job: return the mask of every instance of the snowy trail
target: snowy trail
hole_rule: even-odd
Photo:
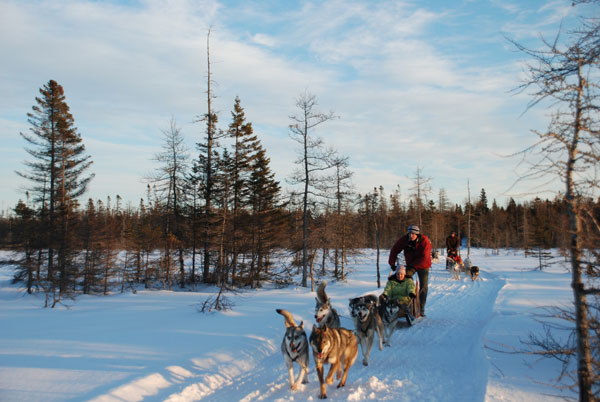
[[[198,305],[214,292],[212,288],[180,292],[141,290],[134,294],[116,294],[108,297],[82,296],[68,308],[44,309],[40,296],[26,296],[10,282],[11,271],[4,266],[0,273],[0,401],[91,401],[95,402],[152,401],[188,402],[193,401],[303,401],[318,400],[319,386],[311,354],[309,382],[294,393],[289,389],[288,376],[280,350],[285,320],[274,310],[282,307],[292,313],[297,322],[304,321],[306,332],[310,334],[314,320],[315,293],[300,287],[272,288],[249,290],[227,296],[234,305],[231,311],[209,314],[197,313]],[[523,363],[524,357],[491,352],[485,345],[515,345],[530,331],[539,331],[539,325],[530,315],[541,306],[559,300],[568,303],[570,276],[561,267],[552,272],[532,271],[535,261],[513,253],[491,256],[484,250],[476,250],[475,258],[482,269],[480,280],[473,282],[469,279],[453,280],[445,269],[443,259],[432,267],[426,317],[413,326],[397,329],[392,338],[392,347],[380,352],[374,344],[368,368],[363,366],[361,354],[349,372],[346,388],[336,389],[337,381],[327,387],[328,399],[334,401],[384,400],[391,401],[551,401],[540,381],[547,381],[558,373],[556,365],[546,362],[533,368]],[[367,293],[382,293],[376,287],[375,256],[371,249],[351,265],[352,271],[345,282],[329,281],[326,291],[341,316],[342,327],[353,328],[348,309],[348,299]]]
[[[328,399],[332,401],[350,400],[439,401],[482,401],[485,396],[488,374],[488,365],[482,344],[482,339],[487,324],[492,317],[495,300],[505,282],[492,275],[485,279],[473,282],[464,278],[460,281],[451,280],[443,265],[439,264],[432,268],[428,305],[428,316],[412,327],[398,329],[394,334],[391,348],[386,348],[381,352],[374,345],[369,367],[363,367],[360,357],[351,369],[346,387],[342,389],[335,389],[336,380],[328,389]],[[309,373],[309,383],[295,392],[289,391],[287,375],[278,347],[275,352],[257,360],[255,366],[248,372],[225,379],[216,371],[202,382],[195,379],[180,392],[162,396],[165,400],[174,401],[202,400],[207,401],[294,401],[318,399],[318,381],[311,356],[311,369]],[[327,288],[328,294],[342,316],[342,326],[352,329],[352,323],[348,316],[347,301],[351,296],[377,290],[366,285],[373,272],[360,270],[345,284],[330,284]],[[278,346],[283,334],[282,321],[274,337]],[[310,318],[304,322],[308,335],[313,323]],[[314,303],[310,301],[305,311],[310,315]],[[210,390],[216,379],[219,384],[218,389]],[[293,310],[282,300],[281,307]],[[358,293],[348,294],[348,288],[354,289]],[[359,290],[362,282],[365,289]]]

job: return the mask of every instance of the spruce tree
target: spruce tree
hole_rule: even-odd
[[[253,288],[259,286],[262,273],[268,270],[270,256],[276,246],[280,244],[280,239],[285,221],[279,204],[280,192],[280,185],[275,179],[269,165],[270,161],[262,147],[258,145],[258,150],[252,162],[252,171],[249,182],[249,191],[251,195],[252,214],[251,229],[252,258],[253,264],[251,271]]]
[[[30,133],[21,135],[30,146],[25,149],[34,160],[24,162],[28,170],[16,173],[31,182],[29,190],[38,206],[38,211],[42,222],[47,229],[45,242],[47,290],[54,295],[54,306],[64,294],[69,292],[77,275],[75,261],[75,239],[73,235],[74,212],[78,205],[77,198],[83,194],[93,176],[85,174],[92,162],[86,154],[82,139],[74,124],[74,119],[66,102],[63,88],[55,80],[51,80],[39,90],[41,96],[36,98],[36,104],[27,115],[30,125]],[[59,293],[58,299],[55,293],[58,287]]]
[[[240,97],[236,97],[233,111],[232,112],[232,122],[229,127],[228,134],[233,141],[232,163],[231,170],[232,200],[231,199],[232,209],[232,280],[236,273],[237,263],[239,251],[239,245],[241,234],[241,225],[240,212],[248,203],[248,187],[247,183],[249,179],[250,164],[257,151],[258,141],[256,136],[253,132],[252,124],[246,121],[244,109],[241,106]]]

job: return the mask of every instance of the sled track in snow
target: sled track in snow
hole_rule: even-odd
[[[431,273],[426,317],[420,320],[412,327],[398,328],[392,338],[392,346],[380,352],[375,339],[369,366],[363,367],[361,352],[350,372],[346,386],[340,390],[336,388],[337,380],[327,387],[328,399],[332,401],[362,400],[366,399],[404,401],[420,400],[429,401],[449,400],[447,395],[464,395],[463,400],[484,400],[488,376],[488,366],[482,342],[486,327],[493,314],[494,302],[505,281],[484,273],[481,279],[474,282],[464,276],[460,281],[453,280],[444,268],[435,267]],[[175,401],[190,401],[194,400],[211,401],[238,400],[246,402],[263,401],[299,401],[318,399],[319,386],[312,356],[308,383],[295,392],[289,390],[288,375],[278,348],[275,352],[268,354],[246,370],[232,370],[222,367],[220,373],[216,368],[186,379],[177,385],[163,390],[160,400]],[[327,290],[333,301],[347,300],[351,295],[344,295],[342,290],[331,285]],[[445,378],[447,371],[456,372],[456,382],[436,384],[431,378]],[[349,320],[342,319],[342,326],[349,327]],[[279,335],[272,341],[279,346],[280,339]],[[305,327],[309,335],[312,326],[306,323]],[[347,309],[339,312],[344,316],[348,314]]]

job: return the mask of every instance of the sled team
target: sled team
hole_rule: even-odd
[[[385,289],[379,297],[369,294],[349,299],[349,309],[354,325],[354,331],[340,327],[340,318],[325,291],[327,281],[320,282],[316,291],[315,322],[309,337],[305,334],[303,321],[298,325],[287,310],[277,309],[278,313],[284,316],[286,331],[281,345],[281,349],[289,375],[290,388],[297,391],[299,383],[308,383],[309,347],[312,351],[320,386],[319,399],[327,398],[326,384],[332,385],[334,373],[339,381],[337,388],[345,386],[349,370],[358,357],[358,345],[360,344],[364,366],[368,365],[370,353],[377,333],[379,350],[383,350],[384,345],[389,347],[392,334],[402,318],[406,319],[407,326],[411,326],[417,318],[425,316],[425,306],[427,298],[429,270],[433,259],[439,258],[432,251],[431,242],[416,225],[410,225],[406,234],[399,238],[391,249],[388,261],[391,269]],[[458,239],[454,242],[456,235],[454,231],[447,239],[447,244],[456,244],[454,249],[458,249]],[[397,266],[397,256],[403,252],[406,265]],[[296,379],[294,375],[294,362],[300,366],[300,373]],[[412,279],[415,272],[418,276],[418,287]],[[326,376],[324,372],[326,363],[331,365]],[[478,271],[478,267],[471,267],[472,279],[475,280],[473,268]]]
[[[460,280],[461,272],[469,273],[473,282],[479,278],[479,266],[472,266],[470,259],[466,258],[464,262],[458,252],[459,239],[458,238],[455,231],[452,231],[450,235],[446,239],[447,258],[446,261],[446,269],[450,271],[453,279]]]

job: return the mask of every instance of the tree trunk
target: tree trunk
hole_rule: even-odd
[[[574,296],[577,342],[577,370],[579,389],[579,402],[586,402],[595,400],[592,393],[592,360],[589,339],[589,327],[588,308],[582,275],[581,261],[582,257],[582,245],[579,237],[583,233],[580,218],[581,211],[575,190],[574,175],[579,140],[582,108],[583,80],[580,63],[578,72],[579,86],[575,110],[574,129],[572,140],[569,149],[569,155],[566,173],[566,192],[567,210],[569,218],[571,266],[572,270],[572,285]]]

